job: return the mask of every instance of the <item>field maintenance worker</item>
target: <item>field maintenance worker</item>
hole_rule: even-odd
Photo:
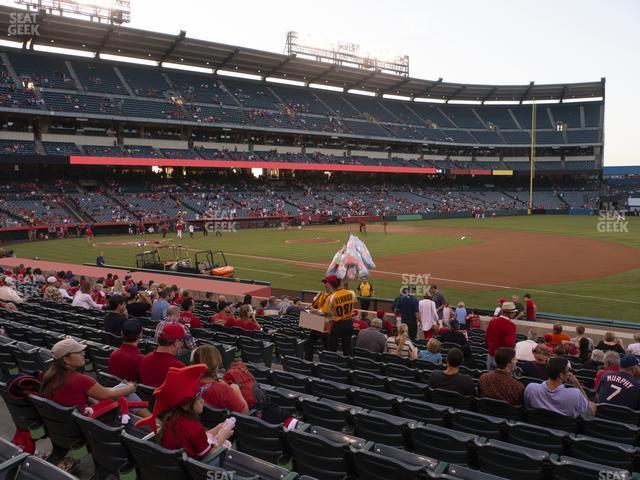
[[[357,293],[360,301],[360,305],[362,310],[368,310],[371,302],[370,298],[374,295],[374,289],[372,285],[368,282],[368,277],[364,277],[357,287]]]

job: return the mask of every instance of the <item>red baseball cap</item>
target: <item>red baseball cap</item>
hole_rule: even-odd
[[[323,283],[326,283],[335,288],[339,286],[340,284],[340,280],[334,275],[330,275],[328,276],[327,276],[323,279]]]
[[[160,335],[161,338],[172,341],[180,340],[184,339],[185,335],[185,331],[182,325],[175,323],[170,323],[164,327]]]

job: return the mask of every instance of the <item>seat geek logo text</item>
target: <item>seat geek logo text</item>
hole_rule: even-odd
[[[39,25],[37,22],[37,12],[20,12],[18,13],[10,13],[9,15],[8,36],[39,36]]]

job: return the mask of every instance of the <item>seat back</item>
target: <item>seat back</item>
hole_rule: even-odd
[[[95,344],[94,342],[88,342],[86,351],[90,360],[93,365],[94,370],[99,371],[108,371],[108,364],[109,358],[111,354],[115,349],[115,348],[104,345]]]
[[[126,432],[122,432],[122,441],[126,448],[133,458],[136,465],[140,480],[157,480],[163,478],[170,478],[173,480],[189,480],[189,476],[184,467],[183,461],[184,455],[183,450],[169,450],[164,448],[149,440],[140,439]]]
[[[28,457],[28,454],[24,453],[21,448],[2,438],[0,438],[0,480],[12,480],[21,463]]]
[[[375,411],[366,411],[354,412],[352,415],[354,425],[355,435],[370,441],[382,443],[386,445],[404,448],[407,444],[407,433],[409,427],[416,425],[414,421]]]
[[[505,419],[517,421],[523,419],[525,411],[523,406],[515,406],[505,401],[487,397],[477,397],[475,403],[477,412],[487,415],[498,416]]]
[[[629,471],[616,469],[606,465],[598,464],[564,456],[557,458],[550,458],[553,480],[573,480],[596,479],[605,479],[628,480],[633,478]]]
[[[422,400],[426,400],[428,393],[428,385],[412,381],[393,378],[387,378],[387,389],[390,393],[413,399]]]
[[[17,365],[20,370],[25,372],[36,371],[36,370],[45,371],[48,369],[51,360],[47,361],[40,355],[40,348],[30,346],[30,345],[18,343],[18,344],[9,345],[9,348],[12,352]]]
[[[368,372],[365,371],[353,370],[350,375],[350,383],[353,385],[368,389],[375,390],[382,392],[386,392],[386,377]]]
[[[10,375],[16,374],[19,372],[19,368],[13,355],[13,351],[10,347],[10,345],[15,343],[15,341],[11,340],[7,343],[0,344],[0,370],[4,378]],[[1,337],[4,339],[5,337]]]
[[[506,424],[506,420],[502,418],[490,416],[478,413],[461,410],[452,410],[450,417],[450,422],[451,428],[461,431],[478,435],[479,436],[500,440],[502,437],[502,432]]]
[[[309,383],[310,393],[319,397],[324,398],[343,403],[352,403],[352,388],[350,385],[342,383],[323,380],[311,379]]]
[[[445,473],[435,475],[431,478],[446,480],[508,480],[503,477],[500,477],[463,466],[457,465],[448,465],[446,469]]]
[[[519,480],[542,480],[546,478],[547,474],[547,470],[546,466],[550,457],[547,452],[521,447],[514,450],[513,445],[494,440],[489,440],[485,442],[475,441],[475,446],[477,453],[477,462],[480,470],[496,475]]]
[[[236,447],[239,451],[272,463],[277,463],[279,458],[283,455],[284,446],[281,425],[270,424],[257,418],[246,415],[235,414],[236,422],[235,429],[236,443]]]
[[[43,460],[36,456],[28,456],[21,465],[17,475],[14,480],[77,480],[76,477]]]
[[[440,404],[459,409],[470,410],[473,408],[474,401],[474,397],[460,394],[460,393],[450,390],[442,389],[433,389],[431,392],[431,401]]]
[[[84,437],[73,418],[74,407],[64,407],[55,403],[50,400],[34,395],[30,395],[29,399],[42,419],[51,442],[56,446],[68,449],[79,442],[84,443]]]
[[[374,410],[389,414],[394,414],[394,408],[393,401],[400,398],[398,396],[382,392],[361,388],[363,389],[356,389],[351,393],[354,404],[362,408]]]
[[[200,416],[200,420],[203,425],[208,429],[213,427],[224,421],[228,415],[228,411],[225,409],[220,409],[214,408],[205,403],[202,414]]]
[[[370,358],[366,357],[354,356],[351,360],[351,368],[355,370],[379,374],[381,373],[382,364],[379,362]]]
[[[350,411],[355,411],[360,410],[356,407],[323,398],[318,400],[310,399],[302,400],[300,404],[302,410],[304,422],[316,426],[318,426],[337,431],[341,431],[345,425]]]
[[[416,381],[417,375],[417,370],[413,368],[408,367],[403,364],[391,363],[387,363],[382,365],[382,370],[383,374],[387,376],[404,380],[409,381]]]
[[[522,422],[508,422],[506,428],[506,440],[510,443],[534,449],[543,450],[550,453],[563,454],[565,440],[568,436],[567,432],[529,424]]]
[[[540,426],[544,426],[550,428],[562,430],[572,433],[577,433],[579,425],[577,419],[544,409],[526,409],[526,421],[529,423]]]
[[[72,415],[75,422],[81,431],[88,443],[94,462],[99,469],[107,473],[118,476],[120,466],[131,461],[128,450],[123,446],[121,435],[122,427],[107,426],[98,420],[87,417],[74,410]]]
[[[315,367],[313,362],[307,361],[304,360],[295,356],[291,356],[285,355],[282,359],[283,366],[285,371],[303,375],[310,376],[315,376]]]
[[[222,466],[225,470],[235,472],[238,477],[245,478],[271,480],[284,480],[297,477],[295,473],[289,473],[287,469],[274,464],[235,450],[226,450],[222,459]]]
[[[380,360],[382,363],[389,364],[394,364],[404,366],[408,365],[407,364],[407,359],[403,358],[398,355],[393,354],[389,353],[384,353],[380,354]]]
[[[477,435],[462,432],[434,425],[426,424],[428,425],[418,425],[408,429],[412,449],[416,453],[440,460],[461,465],[466,465],[470,463],[473,443],[478,437]]]
[[[16,427],[27,431],[39,425],[42,425],[42,420],[34,406],[29,400],[28,398],[20,399],[16,399],[9,396],[7,389],[7,384],[4,382],[0,382],[0,395],[4,401],[11,417]]]
[[[318,363],[316,366],[316,373],[319,378],[335,382],[342,383],[349,383],[349,370],[345,368],[332,364]]]
[[[296,337],[276,333],[273,336],[276,350],[280,356],[291,356],[299,358],[302,358],[304,351],[304,341]]]
[[[354,462],[358,478],[370,480],[419,480],[426,477],[427,471],[435,469],[438,463],[437,460],[426,457],[383,445],[375,444],[369,450],[363,449],[353,452]]]
[[[350,364],[350,358],[342,355],[336,352],[328,351],[329,350],[324,350],[319,353],[319,358],[322,363],[330,364],[335,365],[342,368],[349,368]]]
[[[638,448],[632,445],[626,445],[622,443],[602,440],[597,439],[580,435],[571,435],[568,440],[568,453],[571,457],[587,461],[594,459],[598,459],[610,466],[620,469],[632,471],[636,469],[636,463],[638,459]]]
[[[623,406],[606,403],[598,403],[596,411],[596,417],[618,422],[625,422],[632,425],[640,425],[640,411],[633,410],[627,407]]]
[[[246,336],[238,336],[238,345],[242,352],[242,358],[244,362],[257,363],[263,363],[265,366],[270,367],[272,362],[274,345],[273,343],[260,340],[256,340]]]
[[[615,421],[598,418],[588,418],[583,420],[582,429],[582,433],[601,439],[611,441],[634,445],[638,443],[640,435],[640,428],[636,425]]]
[[[394,401],[394,413],[401,417],[413,419],[424,423],[442,426],[446,426],[446,421],[450,414],[450,408],[446,406],[441,405],[419,400],[405,399]]]
[[[380,354],[376,352],[371,351],[361,348],[354,348],[352,349],[354,357],[355,356],[366,358],[368,358],[375,361],[379,361],[380,357]]]
[[[293,461],[293,470],[301,474],[306,474],[328,480],[341,480],[347,475],[353,475],[354,471],[349,446],[353,445],[357,448],[363,448],[365,441],[337,432],[330,438],[318,434],[317,430],[309,429],[304,431],[293,430],[286,433],[287,444],[291,453]]]
[[[307,376],[289,372],[285,372],[278,370],[273,370],[271,373],[271,383],[276,386],[303,393],[307,393],[307,382],[308,384]]]

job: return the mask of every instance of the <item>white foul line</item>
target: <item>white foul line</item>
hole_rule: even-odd
[[[560,292],[556,292],[545,290],[533,289],[521,287],[508,286],[477,282],[451,279],[431,276],[432,279],[447,282],[481,286],[512,290],[516,289],[521,290],[526,290],[532,292],[572,297],[585,298],[623,303],[636,304],[640,305],[640,302],[636,301],[594,296]],[[257,256],[251,255],[226,253],[227,256],[235,256],[262,260],[277,261],[311,267],[320,268],[326,268],[326,264],[317,263],[270,257]],[[407,275],[404,273],[392,272],[373,269],[370,271],[388,275],[393,275],[398,276]],[[275,273],[273,272],[265,272],[268,273]]]

